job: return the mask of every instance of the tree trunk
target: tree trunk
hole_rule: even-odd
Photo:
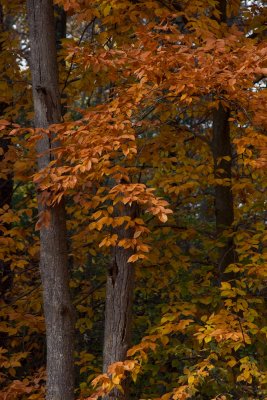
[[[51,219],[49,227],[42,226],[40,232],[40,267],[43,290],[44,310],[46,327],[47,349],[47,400],[70,400],[74,399],[73,390],[74,386],[73,353],[73,333],[74,327],[73,310],[70,298],[69,289],[65,210],[64,200],[57,206],[50,208],[43,205],[39,195],[38,202],[39,213],[45,209],[50,213]],[[32,82],[35,118],[35,127],[46,128],[51,124],[61,122],[61,111],[58,81],[58,75],[56,53],[56,47],[55,24],[53,10],[53,4],[51,0],[27,0],[27,5],[30,33]],[[52,146],[48,136],[44,135],[37,143],[38,163],[38,169],[41,170],[48,165],[52,157],[49,153]]]
[[[54,6],[55,14],[55,22],[56,44],[56,49],[58,53],[62,48],[62,39],[66,39],[67,29],[67,16],[65,10],[60,6],[56,5]],[[66,101],[67,96],[65,92],[61,93],[61,114],[64,119],[64,114],[67,112]],[[62,59],[58,64],[58,73],[59,77],[63,76],[63,78],[66,74],[66,64],[64,59]],[[61,81],[60,77],[58,81]]]
[[[8,292],[12,284],[13,278],[13,274],[10,268],[10,262],[6,260],[0,260],[0,299],[3,299],[6,303],[8,300]],[[11,171],[9,171],[4,178],[0,178],[0,207],[1,209],[6,205],[10,207],[12,199],[13,191],[13,179]],[[7,164],[5,161],[5,157],[8,151],[10,144],[10,138],[0,135],[0,147],[1,151],[0,160],[0,167],[2,171],[9,169]],[[4,18],[2,5],[0,5],[0,34],[4,32],[5,30]],[[4,101],[0,101],[0,118],[5,118],[5,111],[8,106]],[[8,223],[4,223],[3,227],[8,230],[10,226]],[[2,40],[0,43],[0,54],[2,51]],[[0,230],[0,236],[2,233]]]
[[[125,360],[127,351],[129,347],[131,334],[131,327],[134,281],[134,264],[126,262],[133,253],[133,249],[125,249],[122,247],[116,246],[113,251],[113,259],[108,271],[106,289],[105,323],[104,338],[103,363],[103,372],[107,372],[108,366],[115,362]],[[129,216],[134,219],[136,212],[135,206],[130,207],[122,204],[116,208],[116,212],[118,216]],[[110,394],[105,397],[106,400],[124,399],[128,399],[127,383],[123,384],[124,393],[114,389]],[[127,229],[123,226],[116,229],[115,233],[117,233],[119,240],[133,237],[133,230]]]
[[[232,152],[231,148],[229,120],[230,113],[229,109],[225,110],[221,104],[219,104],[219,109],[214,112],[213,121],[213,152],[215,167],[215,178],[224,179],[228,180],[228,186],[217,184],[215,187],[215,206],[216,228],[218,239],[223,235],[224,230],[231,230],[234,219],[233,197],[231,189],[231,177],[232,179],[231,170]],[[233,240],[232,238],[228,238],[225,246],[221,249],[218,264],[220,273],[224,272],[227,266],[235,261],[235,256]],[[230,159],[220,159],[223,157],[227,157]]]
[[[11,287],[13,279],[13,273],[10,268],[10,261],[6,260],[0,260],[0,299],[3,299],[6,303],[8,300],[8,292]],[[11,173],[8,173],[5,178],[0,178],[0,206],[1,210],[5,206],[11,207],[11,204],[13,192],[13,181]],[[4,159],[7,152],[10,144],[10,140],[5,137],[0,137],[0,150],[1,148],[3,153],[0,157],[0,166],[1,170],[6,167]],[[3,103],[0,103],[0,119],[3,114]],[[3,223],[3,227],[8,230],[10,227],[10,223]],[[4,233],[0,231],[0,236]]]
[[[232,165],[232,149],[230,135],[230,125],[228,120],[230,116],[230,108],[224,108],[220,102],[218,109],[214,111],[213,118],[213,154],[215,169],[215,178],[228,180],[228,186],[217,184],[215,187],[215,207],[216,229],[218,238],[222,238],[226,241],[225,245],[220,251],[218,262],[219,275],[221,276],[224,272],[228,265],[235,262],[234,240],[230,237],[223,238],[223,232],[226,230],[231,231],[234,220],[234,211],[232,189],[232,175],[231,171]],[[219,23],[227,23],[227,0],[220,0],[218,4],[220,13]],[[227,160],[221,158],[227,156]]]
[[[56,15],[55,16],[55,21],[56,41],[56,47],[59,51],[61,49],[62,45],[62,39],[66,38],[66,30],[67,18],[65,10],[61,7],[57,5],[54,6]]]

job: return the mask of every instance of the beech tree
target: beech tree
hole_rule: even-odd
[[[11,270],[13,282],[5,281],[5,295],[0,299],[1,367],[1,397],[6,400],[67,399],[213,399],[265,399],[267,394],[266,347],[267,316],[266,311],[266,111],[266,8],[262,2],[200,0],[196,2],[180,1],[58,0],[53,3],[28,0],[29,32],[24,2],[13,1],[2,5],[3,14],[11,16],[1,35],[0,74],[1,100],[7,104],[0,122],[1,136],[7,138],[8,150],[2,145],[0,180],[11,183],[12,207],[0,206],[0,260]]]
[[[47,355],[47,400],[73,399],[74,380],[73,367],[73,335],[74,315],[70,298],[69,287],[68,256],[66,230],[66,221],[64,199],[52,207],[47,207],[44,202],[45,193],[39,192],[38,203],[39,214],[49,215],[49,223],[40,227],[40,268],[42,280],[46,329]],[[27,5],[30,33],[31,59],[30,67],[32,76],[32,83],[35,119],[35,127],[40,129],[40,137],[37,143],[38,167],[40,171],[48,165],[53,158],[51,156],[53,133],[46,130],[50,125],[61,121],[61,110],[57,70],[55,24],[53,13],[53,3],[49,0],[44,2],[28,0]]]
[[[233,160],[232,151],[232,145],[230,135],[230,126],[229,119],[231,115],[230,109],[224,103],[224,105],[220,102],[216,111],[214,111],[213,120],[213,153],[215,168],[215,175],[219,180],[223,180],[223,183],[215,185],[215,204],[216,226],[218,236],[222,235],[224,230],[228,230],[228,236],[226,239],[227,243],[222,249],[218,262],[219,275],[223,274],[227,266],[235,262],[234,246],[234,242],[229,235],[233,227],[234,219],[234,210],[232,188],[232,164]],[[220,10],[219,22],[226,24],[228,20],[227,15],[227,5],[226,1],[221,1],[219,4],[219,12]]]
[[[133,250],[124,248],[119,246],[115,246],[113,252],[113,256],[111,264],[108,268],[106,290],[105,313],[105,326],[103,350],[103,371],[107,373],[109,365],[118,361],[124,361],[130,345],[131,335],[131,329],[132,311],[134,288],[134,268],[132,264],[128,262],[129,258],[133,255]],[[127,217],[133,220],[136,216],[136,205],[128,206],[117,207],[117,217]],[[118,240],[122,240],[133,239],[134,232],[133,229],[125,227],[126,223],[115,230]],[[124,387],[124,394],[116,389],[108,398],[127,398],[127,387]]]

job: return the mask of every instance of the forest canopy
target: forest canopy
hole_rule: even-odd
[[[138,400],[263,400],[267,398],[267,264],[266,245],[267,89],[267,13],[266,0],[89,0],[2,0],[0,6],[0,364],[0,400]]]

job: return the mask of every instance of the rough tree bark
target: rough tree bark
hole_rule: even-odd
[[[234,211],[231,179],[232,181],[232,150],[230,134],[230,126],[229,122],[230,112],[230,108],[224,108],[220,102],[218,109],[213,112],[213,141],[212,145],[215,168],[215,178],[224,179],[228,180],[228,186],[217,184],[215,187],[215,207],[216,229],[218,238],[222,237],[224,230],[231,230],[234,219]],[[218,262],[220,276],[224,272],[228,265],[235,261],[235,255],[233,239],[232,238],[228,238],[224,247],[220,251]],[[225,23],[227,22],[227,14],[226,10],[227,4],[226,0],[221,0],[219,3],[219,9],[221,14],[218,22]],[[227,159],[222,159],[222,157],[227,157]]]
[[[42,281],[47,345],[47,400],[70,400],[74,399],[73,390],[74,386],[73,355],[73,329],[74,325],[72,304],[70,299],[69,288],[65,209],[63,200],[60,204],[52,208],[48,208],[51,218],[49,227],[42,226],[40,232],[40,268]],[[35,117],[35,128],[46,128],[51,124],[61,122],[61,109],[58,82],[58,77],[56,53],[56,45],[55,26],[53,4],[51,0],[27,0],[27,9],[30,33],[32,85]],[[50,151],[52,145],[48,136],[44,135],[37,143],[38,163],[38,169],[41,170],[48,165],[52,157]],[[38,199],[39,212],[44,211],[44,207],[39,194]]]
[[[228,186],[217,184],[215,187],[215,206],[216,228],[218,238],[222,235],[224,231],[231,229],[234,219],[233,195],[231,189],[231,177],[232,179],[231,168],[232,154],[230,136],[230,128],[228,119],[230,115],[229,109],[225,110],[221,104],[219,104],[219,109],[214,112],[213,121],[213,151],[215,166],[215,177],[228,180]],[[226,244],[221,250],[218,262],[220,272],[223,273],[228,265],[234,262],[235,258],[234,246],[232,238],[228,238]],[[226,160],[221,158],[223,157],[230,157]],[[224,171],[219,173],[218,170]]]
[[[133,249],[125,249],[122,247],[116,246],[113,250],[113,258],[110,266],[108,270],[106,290],[105,322],[104,337],[103,362],[103,372],[107,372],[108,366],[115,362],[125,360],[127,351],[129,347],[131,335],[131,325],[134,283],[134,267],[132,263],[126,262],[133,253]],[[136,206],[126,206],[122,204],[120,208],[117,205],[116,216],[129,216],[134,219],[136,215]],[[124,385],[124,394],[116,389],[104,398],[107,400],[121,399],[125,400],[128,398],[127,381]],[[127,229],[123,226],[116,229],[115,233],[117,234],[119,239],[129,238],[133,238],[133,230]]]

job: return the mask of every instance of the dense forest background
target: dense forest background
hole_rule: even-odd
[[[266,84],[267,62],[266,30],[267,12],[266,1],[214,0],[55,0],[1,0],[0,9],[0,386],[0,400],[148,399],[175,400],[262,400],[267,399],[267,292],[266,235],[267,97]]]

